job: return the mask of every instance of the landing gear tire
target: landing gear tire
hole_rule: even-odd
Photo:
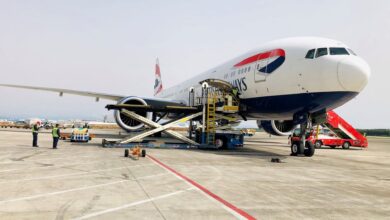
[[[129,149],[125,149],[124,153],[124,157],[128,157],[129,155]]]
[[[307,141],[305,145],[306,145],[306,149],[304,151],[304,155],[308,157],[310,157],[314,155],[315,151],[315,145],[309,141]]]
[[[318,140],[315,142],[315,148],[319,149],[320,148],[322,147],[322,142]]]
[[[335,146],[330,146],[331,149],[335,149],[337,147]]]
[[[217,149],[219,149],[223,148],[224,144],[224,141],[221,139],[216,139],[215,141],[215,145]]]
[[[291,145],[291,156],[297,156],[298,154],[298,150],[299,142],[293,142]]]
[[[296,156],[300,154],[304,154],[304,147],[302,143],[300,142],[296,142],[298,141],[294,142],[291,145],[291,156]]]
[[[348,142],[344,142],[342,146],[343,149],[349,149],[350,147],[350,143]]]
[[[144,149],[142,149],[141,153],[141,157],[145,157],[146,155],[146,150]]]

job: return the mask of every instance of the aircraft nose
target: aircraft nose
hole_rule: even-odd
[[[367,84],[371,73],[369,65],[362,59],[358,57],[354,56],[350,56],[338,62],[338,78],[339,82],[344,89],[348,91],[360,92]]]

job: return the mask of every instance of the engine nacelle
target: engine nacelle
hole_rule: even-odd
[[[262,121],[258,120],[257,123],[258,127],[261,128],[261,127],[268,133],[272,135],[279,136],[286,136],[290,135],[292,131],[296,128],[297,125],[292,122],[294,121],[290,120],[285,121],[281,120],[274,120]]]
[[[140,129],[144,126],[144,124],[136,120],[132,119],[116,110],[115,109],[114,116],[115,120],[119,126],[123,129],[127,131],[132,131]],[[126,97],[118,102],[118,104],[124,104],[143,105],[148,105],[148,104],[145,100],[138,97]],[[134,112],[140,115],[149,119],[152,119],[152,113],[150,112]]]

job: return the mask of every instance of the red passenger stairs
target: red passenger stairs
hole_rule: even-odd
[[[367,138],[360,133],[355,129],[348,123],[346,121],[333,111],[328,111],[327,114],[327,118],[325,123],[323,124],[325,125],[338,136],[343,139],[350,139],[352,143],[351,144],[352,146],[361,147],[368,147],[368,143]]]

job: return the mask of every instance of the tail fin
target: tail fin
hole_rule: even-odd
[[[154,96],[158,95],[163,89],[162,81],[161,79],[161,75],[160,71],[159,62],[158,58],[156,59],[155,72],[155,79],[154,92]]]

